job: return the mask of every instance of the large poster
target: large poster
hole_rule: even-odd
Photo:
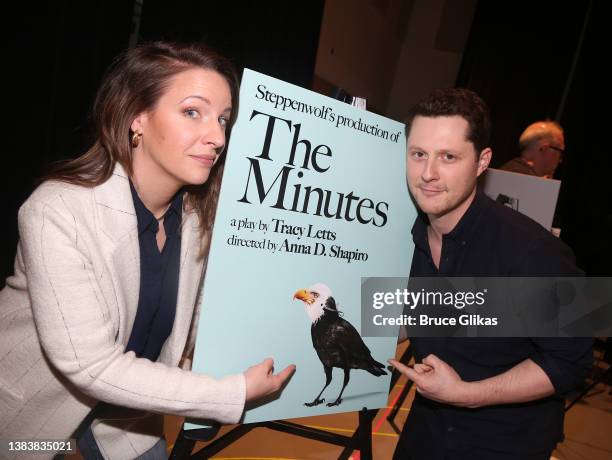
[[[321,95],[246,69],[240,89],[240,110],[230,141],[205,280],[193,370],[219,377],[240,372],[268,357],[274,357],[276,370],[295,363],[296,371],[280,398],[245,412],[244,423],[383,407],[387,404],[390,376],[385,361],[396,353],[395,337],[361,337],[360,291],[362,276],[408,277],[413,248],[410,230],[416,214],[406,187],[404,125]],[[318,395],[331,375],[331,383]]]

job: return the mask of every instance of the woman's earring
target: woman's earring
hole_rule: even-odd
[[[132,148],[136,148],[139,144],[140,140],[140,138],[142,135],[142,134],[134,132],[132,135],[131,140],[131,144]]]

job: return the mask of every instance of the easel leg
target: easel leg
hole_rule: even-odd
[[[597,378],[588,386],[572,401],[565,407],[565,412],[572,408],[575,404],[583,398],[598,384],[605,381],[612,376],[612,364],[601,376]]]
[[[169,457],[169,460],[180,460],[191,457],[190,456],[196,441],[185,437],[183,427],[181,430],[176,440],[172,450]]]
[[[340,460],[348,460],[354,450],[360,450],[360,459],[365,460],[372,460],[372,421],[378,411],[374,409],[370,410],[363,408],[359,413],[359,425],[352,437],[354,444],[345,448],[337,459]]]
[[[409,392],[412,385],[412,381],[408,381],[402,390],[398,399],[395,403],[392,410],[387,417],[388,422],[394,430],[399,434],[401,430],[395,425],[395,419]],[[399,361],[406,366],[412,357],[412,352],[410,344],[402,355]],[[391,385],[390,391],[392,389],[401,377],[401,373],[395,369],[392,374]]]
[[[359,434],[360,456],[360,460],[372,460],[372,423],[373,415],[377,411],[368,411],[365,407],[359,413],[359,429],[358,427]]]
[[[261,425],[256,423],[254,424],[243,424],[237,426],[227,433],[213,441],[192,455],[192,458],[204,460],[213,456],[238,439],[245,435],[253,429]]]
[[[391,424],[395,425],[395,418],[408,395],[408,394],[414,382],[408,380],[406,384],[400,394],[400,396],[393,407],[392,411],[388,414],[387,421]]]
[[[361,459],[366,460],[372,460],[372,421],[379,410],[363,408],[359,413],[359,425],[351,437],[345,436],[330,432],[302,426],[285,421],[265,422],[239,425],[219,438],[215,439],[203,448],[191,455],[196,441],[209,441],[214,438],[219,431],[219,427],[214,427],[214,431],[209,429],[193,430],[186,432],[182,429],[176,441],[172,452],[169,458],[173,460],[194,459],[209,459],[229,445],[246,434],[254,428],[263,427],[299,436],[345,447],[338,460],[347,460],[353,451],[359,450]]]

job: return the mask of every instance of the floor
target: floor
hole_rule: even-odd
[[[565,427],[566,440],[553,452],[553,458],[560,460],[612,460],[612,395],[608,393],[610,387],[599,384],[566,414]],[[311,440],[263,428],[257,428],[233,443],[213,458],[219,460],[326,460],[337,459],[343,448],[325,443]],[[379,410],[373,424],[373,457],[377,460],[391,459],[398,437],[393,428],[384,418],[389,408]],[[358,418],[356,412],[334,415],[290,420],[296,423],[350,436],[357,426]],[[171,449],[182,424],[182,419],[175,417],[166,417],[165,422],[166,437]],[[404,425],[415,390],[411,389],[408,397],[397,415],[395,422],[400,428]],[[402,378],[392,390],[389,400],[391,405],[406,383]],[[359,460],[359,452],[353,452],[351,459]],[[194,452],[207,444],[198,442]],[[398,357],[404,351],[404,345],[398,348]],[[220,434],[227,432],[231,427],[224,427]]]
[[[566,414],[565,425],[565,441],[558,446],[553,455],[556,459],[563,460],[612,460],[612,400],[611,387],[600,384],[593,389],[581,402],[572,407]]]

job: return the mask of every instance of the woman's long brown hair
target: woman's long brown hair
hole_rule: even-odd
[[[95,128],[95,142],[81,157],[58,163],[43,180],[57,180],[87,187],[92,187],[102,184],[110,178],[117,162],[132,176],[131,123],[139,114],[153,109],[174,76],[191,68],[201,68],[215,71],[225,78],[230,88],[232,103],[231,119],[226,134],[227,140],[238,111],[238,97],[239,87],[235,69],[229,60],[200,43],[183,44],[166,42],[150,42],[126,50],[115,59],[107,71],[97,94],[93,108],[93,120]],[[200,254],[204,255],[208,245],[208,236],[213,224],[219,193],[224,162],[223,154],[211,171],[207,182],[201,185],[186,187],[187,195],[184,204],[186,210],[198,213],[200,230],[202,236]]]

